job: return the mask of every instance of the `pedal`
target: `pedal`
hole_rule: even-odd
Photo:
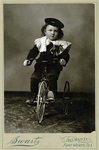
[[[55,100],[50,98],[51,99],[47,99],[47,102],[50,103],[55,103]]]

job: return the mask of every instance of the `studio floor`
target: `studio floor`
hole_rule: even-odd
[[[71,99],[70,99],[68,115],[66,117],[63,113],[62,104],[62,94],[60,94],[57,96],[55,104],[52,104],[48,107],[47,105],[45,112],[44,119],[42,123],[43,124],[39,124],[36,117],[35,111],[35,107],[28,107],[25,102],[29,97],[29,92],[5,92],[4,99],[4,132],[7,133],[90,133],[93,131],[95,131],[95,98],[94,94],[72,93],[71,94]]]

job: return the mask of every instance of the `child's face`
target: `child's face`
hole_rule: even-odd
[[[46,29],[45,30],[45,34],[47,38],[53,41],[53,40],[57,40],[58,36],[58,28],[54,26],[50,25],[47,25]]]

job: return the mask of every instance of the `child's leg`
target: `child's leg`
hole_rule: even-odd
[[[54,76],[50,75],[52,76],[49,76],[49,90],[50,90],[54,92],[58,91],[57,90],[57,80],[56,76],[52,75]]]
[[[49,89],[51,92],[52,90],[55,95],[56,95],[57,89],[57,82],[60,72],[55,69],[50,69],[48,74],[49,84]]]
[[[41,79],[42,73],[43,72],[39,71],[35,70],[31,77],[30,85],[31,95],[31,96],[35,95],[36,96],[38,92],[38,85]]]
[[[37,71],[35,70],[31,77],[30,86],[31,93],[30,94],[29,100],[26,101],[27,105],[36,105],[36,103],[34,103],[34,102],[36,98],[36,96],[38,92],[38,85],[41,78],[41,74],[43,74],[39,71]]]

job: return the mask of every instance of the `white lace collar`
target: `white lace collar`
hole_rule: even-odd
[[[61,45],[63,49],[61,49],[59,53],[62,53],[70,44],[71,46],[71,43],[66,41],[60,40],[52,41],[48,39],[47,38],[45,35],[44,37],[36,39],[34,42],[37,47],[38,48],[40,52],[46,52],[46,45],[49,45],[50,42],[52,42],[54,46],[55,45],[60,46]]]

